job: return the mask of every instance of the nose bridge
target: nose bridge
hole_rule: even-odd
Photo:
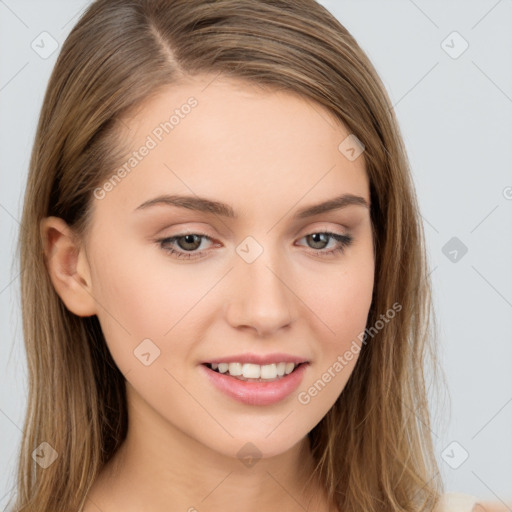
[[[235,292],[232,296],[229,319],[233,326],[250,326],[261,332],[270,332],[287,325],[293,320],[293,295],[287,286],[287,275],[289,274],[284,255],[278,247],[271,247],[271,237],[267,238],[265,242],[260,242],[252,237],[248,237],[236,247],[237,257],[235,275],[236,283]]]

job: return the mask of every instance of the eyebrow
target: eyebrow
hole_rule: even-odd
[[[153,206],[162,205],[173,206],[217,215],[233,219],[237,219],[238,217],[234,210],[228,205],[224,203],[197,196],[171,195],[162,195],[146,201],[137,207],[134,211],[143,210]],[[308,206],[299,210],[295,213],[295,217],[300,219],[305,218],[355,205],[364,207],[369,209],[369,204],[363,197],[352,194],[344,194],[315,205]]]

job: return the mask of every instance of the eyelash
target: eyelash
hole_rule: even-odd
[[[199,259],[203,258],[202,254],[207,251],[191,252],[184,252],[173,249],[174,248],[165,247],[166,245],[186,236],[195,235],[203,238],[212,241],[211,237],[200,233],[187,233],[157,240],[156,241],[162,249],[168,254],[178,259]],[[338,254],[342,254],[347,247],[351,245],[353,241],[353,237],[349,235],[342,235],[337,233],[320,231],[307,234],[303,238],[316,234],[322,234],[327,235],[338,242],[336,247],[327,251],[319,249],[318,250],[312,249],[316,256],[325,257],[332,257]]]

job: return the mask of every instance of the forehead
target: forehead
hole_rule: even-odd
[[[350,161],[340,147],[350,134],[342,124],[325,108],[309,99],[292,92],[259,87],[254,84],[225,78],[201,76],[165,88],[142,104],[137,110],[123,120],[123,137],[130,149],[123,163],[126,171],[122,186],[109,193],[111,197],[123,195],[123,202],[135,207],[152,196],[163,193],[184,193],[210,197],[231,204],[235,210],[262,206],[262,202],[289,206],[302,200],[307,204],[346,193],[359,194],[369,201],[368,184],[363,156]]]

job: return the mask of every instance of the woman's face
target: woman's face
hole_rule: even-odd
[[[369,186],[362,154],[345,129],[321,106],[287,92],[271,92],[227,79],[204,77],[169,88],[146,103],[135,115],[124,120],[125,137],[133,151],[94,192],[91,228],[85,240],[91,292],[110,352],[126,378],[128,397],[139,418],[150,418],[171,436],[176,429],[207,447],[234,458],[249,441],[264,458],[286,451],[302,439],[324,416],[341,393],[357,361],[371,301],[374,279],[374,257],[369,205]],[[228,372],[269,377],[262,383],[211,370],[204,364],[221,360],[233,364]],[[274,374],[291,368],[279,363],[305,362],[289,375],[272,381]],[[337,208],[312,207],[338,200]],[[339,202],[340,196],[349,195],[360,198]]]

